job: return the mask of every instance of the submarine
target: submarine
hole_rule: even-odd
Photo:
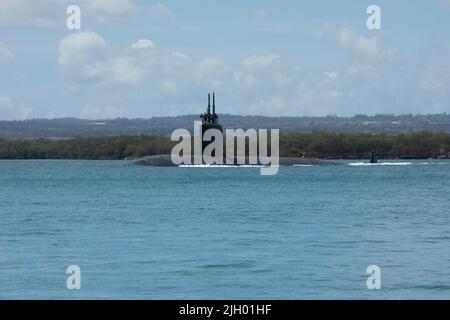
[[[211,108],[211,94],[208,94],[208,103],[206,112],[200,114],[201,124],[201,129],[202,137],[207,130],[211,129],[215,129],[223,133],[223,127],[219,123],[219,117],[216,112],[215,97],[215,92],[212,95],[212,111]],[[336,165],[340,163],[334,161],[314,158],[300,157],[279,157],[278,166],[299,166],[322,165]],[[161,154],[159,155],[152,155],[143,157],[134,161],[135,164],[145,166],[168,167],[176,167],[180,165],[174,163],[170,154]],[[245,164],[238,164],[237,157],[231,158],[224,155],[223,163],[219,166],[237,166],[248,165],[248,158],[246,158]],[[214,141],[202,141],[201,151],[203,152],[208,145]],[[263,165],[263,163],[267,163],[266,158],[259,157],[257,165]],[[192,153],[191,160],[194,160],[194,155]],[[214,151],[211,156],[215,156]],[[194,161],[189,162],[194,164]]]

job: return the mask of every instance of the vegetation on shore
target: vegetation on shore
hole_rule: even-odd
[[[292,133],[280,135],[280,156],[313,157],[327,159],[360,159],[367,158],[370,151],[374,151],[379,158],[390,159],[416,159],[439,158],[450,158],[450,134],[444,133],[437,133],[422,132],[416,133],[395,135],[373,134],[323,133]],[[171,142],[168,137],[155,135],[138,135],[136,136],[85,137],[63,140],[40,139],[32,140],[14,140],[0,139],[0,159],[95,159],[104,160],[133,159],[149,155],[170,153],[175,142]]]
[[[450,134],[444,133],[437,133],[421,132],[415,133],[395,135],[371,134],[318,133],[308,134],[289,134],[283,135],[280,139],[280,145],[281,153],[285,156],[303,156],[333,159],[365,159],[371,151],[375,152],[378,158],[391,159],[407,159],[450,158]]]

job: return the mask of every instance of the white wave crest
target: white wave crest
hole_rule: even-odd
[[[212,164],[214,165],[204,164],[196,164],[198,165],[192,164],[194,165],[180,165],[177,167],[188,168],[260,168],[264,166],[258,165],[225,165],[227,164],[220,165]]]
[[[374,163],[360,162],[356,162],[354,163],[350,163],[347,165],[354,166],[405,166],[412,165],[412,163],[410,162],[386,162]]]

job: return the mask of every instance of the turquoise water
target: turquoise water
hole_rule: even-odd
[[[329,299],[346,298],[381,299],[450,298],[450,161],[413,161],[391,165],[368,166],[358,163],[325,167],[282,167],[277,176],[259,176],[259,168],[160,168],[136,166],[126,161],[0,161],[0,298],[50,298],[73,299],[85,298],[164,299]],[[81,268],[81,290],[66,289],[66,267],[76,264]],[[378,265],[381,269],[381,290],[368,290],[366,286],[368,265]]]

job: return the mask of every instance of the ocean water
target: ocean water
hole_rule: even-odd
[[[362,161],[353,161],[340,166],[281,167],[277,176],[259,176],[259,168],[162,168],[137,166],[125,161],[0,161],[0,299],[100,299],[427,299],[450,298],[450,161],[403,161],[392,164],[368,165]],[[66,289],[66,270],[69,265],[78,265],[81,270],[81,290]],[[367,268],[372,264],[381,268],[381,290],[367,290]]]

